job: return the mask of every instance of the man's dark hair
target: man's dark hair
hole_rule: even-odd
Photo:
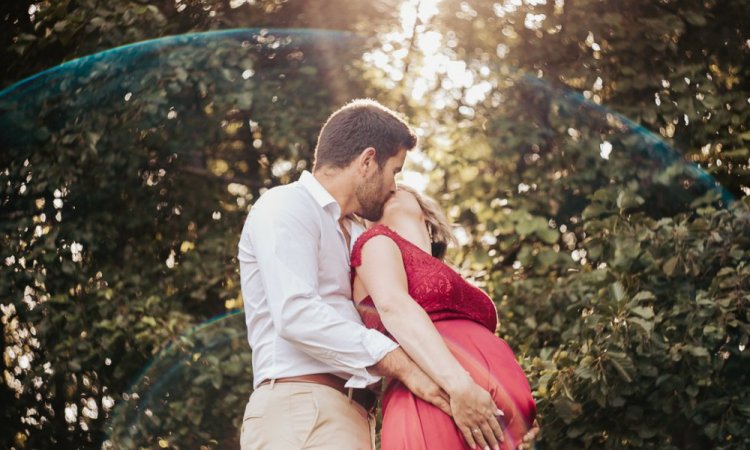
[[[321,167],[330,166],[338,168],[346,167],[365,149],[369,147],[375,148],[377,165],[382,168],[386,161],[403,149],[410,150],[416,146],[417,137],[407,124],[393,111],[373,100],[367,99],[358,99],[350,102],[332,114],[321,129],[315,151],[313,170]]]

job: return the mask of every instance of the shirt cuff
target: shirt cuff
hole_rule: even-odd
[[[367,329],[363,337],[363,343],[373,361],[372,366],[380,361],[390,352],[398,348],[399,345],[376,330]],[[345,388],[364,388],[371,384],[379,382],[382,377],[371,375],[365,367],[352,376],[345,384]]]

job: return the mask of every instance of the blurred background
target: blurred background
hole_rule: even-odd
[[[318,131],[328,115],[351,98],[371,97],[402,113],[420,134],[420,149],[410,153],[402,180],[435,197],[447,210],[461,244],[449,252],[451,264],[494,297],[501,320],[497,332],[512,345],[530,380],[541,416],[540,449],[750,449],[750,214],[750,31],[745,0],[312,0],[4,1],[0,13],[0,447],[12,449],[159,448],[238,448],[239,429],[252,378],[235,254],[246,211],[265,189],[293,181],[310,166]]]

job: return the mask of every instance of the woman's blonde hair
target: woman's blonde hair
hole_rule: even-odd
[[[419,192],[413,188],[402,184],[398,184],[398,188],[411,193],[416,199],[423,213],[432,245],[432,255],[443,260],[449,243],[456,245],[457,241],[453,234],[451,225],[438,203],[434,199]]]

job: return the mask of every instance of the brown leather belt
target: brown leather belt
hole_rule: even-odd
[[[273,383],[286,383],[290,382],[307,383],[314,383],[330,387],[340,392],[345,395],[349,396],[349,388],[345,388],[346,381],[332,374],[322,373],[324,374],[314,374],[281,378],[275,379]],[[352,389],[352,393],[351,398],[363,407],[368,412],[374,411],[377,404],[377,395],[370,389],[365,388],[363,389]],[[270,384],[272,380],[267,379],[260,383],[258,387]]]

